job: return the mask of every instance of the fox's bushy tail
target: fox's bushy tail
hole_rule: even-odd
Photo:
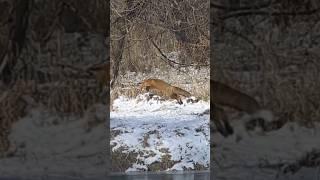
[[[191,96],[191,92],[190,94],[189,92],[182,89],[178,87],[176,87],[174,86],[173,92],[179,95],[185,96],[186,97],[190,97]]]

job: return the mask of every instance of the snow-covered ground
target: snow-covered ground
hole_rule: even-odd
[[[172,170],[193,169],[197,167],[209,168],[209,115],[202,113],[209,109],[209,102],[185,103],[179,106],[175,100],[169,101],[146,100],[141,96],[136,99],[129,99],[122,97],[114,101],[110,125],[112,137],[110,143],[113,151],[122,151],[125,155],[132,151],[137,154],[136,158],[126,170],[131,171],[145,170],[156,163],[162,162],[164,156],[172,162],[167,162],[170,166],[166,170]],[[42,175],[97,176],[104,174],[107,166],[110,162],[105,159],[103,154],[106,146],[106,130],[104,125],[106,106],[102,105],[96,105],[87,111],[85,117],[79,119],[78,117],[62,118],[56,114],[39,107],[31,109],[29,113],[14,125],[10,138],[19,147],[15,157],[0,159],[0,176]],[[307,153],[318,152],[308,160],[320,163],[320,124],[315,124],[313,128],[306,128],[294,123],[289,123],[280,129],[275,131],[263,133],[258,131],[248,133],[243,127],[243,120],[234,120],[230,122],[234,126],[235,134],[226,139],[217,133],[211,134],[211,140],[214,144],[213,155],[214,162],[210,166],[214,167],[213,178],[218,179],[238,180],[247,179],[267,180],[272,179],[282,180],[289,179],[293,180],[308,179],[312,180],[320,179],[320,167],[308,167],[297,163],[306,157]],[[91,119],[101,119],[99,123],[90,131],[86,131],[86,123]],[[292,167],[297,169],[293,173],[289,171]]]
[[[95,104],[85,114],[83,118],[72,116],[68,118],[64,118],[42,107],[38,107],[31,109],[27,116],[20,119],[13,127],[9,138],[18,148],[14,156],[8,158],[0,159],[0,179],[7,176],[11,177],[52,176],[61,176],[63,180],[69,177],[103,177],[106,173],[106,168],[110,162],[105,158],[106,138],[106,130],[104,125],[107,111],[107,106],[100,104]],[[87,132],[87,122],[97,118],[100,123]]]
[[[174,165],[163,170],[182,170],[186,169],[190,170],[195,169],[195,165],[199,165],[205,168],[209,168],[210,157],[209,144],[210,139],[209,126],[209,114],[201,114],[210,108],[209,102],[200,101],[196,103],[185,103],[182,105],[177,104],[176,100],[168,101],[159,101],[152,99],[147,101],[145,95],[141,95],[134,99],[129,99],[122,96],[115,100],[113,106],[114,110],[110,114],[111,121],[110,124],[111,132],[120,132],[110,139],[113,152],[121,149],[122,153],[134,152],[138,154],[135,160],[126,171],[143,171],[148,170],[148,167],[154,163],[161,163],[164,156],[170,157],[170,161],[174,162]]]
[[[213,157],[214,161],[212,165],[214,170],[214,176],[217,180],[221,179],[236,180],[248,179],[261,180],[271,180],[275,179],[280,180],[302,180],[300,179],[316,180],[320,180],[320,166],[316,167],[304,167],[296,163],[305,157],[307,153],[314,151],[318,152],[318,157],[309,158],[309,162],[314,161],[320,163],[320,159],[319,155],[320,149],[320,125],[316,124],[314,128],[306,128],[294,123],[289,123],[280,129],[275,131],[264,133],[258,131],[252,132],[244,131],[242,120],[236,120],[231,123],[235,128],[235,133],[232,137],[225,138],[215,132],[211,137],[215,144]],[[297,167],[296,171],[291,172],[289,167]]]

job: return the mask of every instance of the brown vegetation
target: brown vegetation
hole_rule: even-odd
[[[316,93],[320,87],[318,79],[320,70],[319,55],[319,27],[319,12],[320,4],[313,1],[264,1],[260,2],[244,1],[224,1],[216,0],[211,3],[212,13],[211,15],[213,20],[211,26],[213,40],[211,59],[214,64],[212,75],[214,79],[229,84],[243,92],[247,92],[258,100],[259,104],[272,110],[275,114],[277,118],[283,118],[309,126],[314,122],[320,120],[320,94]]]

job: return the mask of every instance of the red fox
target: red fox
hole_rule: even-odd
[[[188,92],[178,87],[173,86],[169,84],[162,80],[158,79],[147,79],[143,81],[142,81],[140,86],[140,90],[146,89],[144,90],[149,91],[150,89],[154,89],[160,91],[164,95],[170,98],[175,99],[177,100],[179,104],[183,104],[183,103],[180,96],[189,97],[192,95]]]
[[[271,112],[262,109],[258,102],[253,98],[248,95],[243,93],[228,86],[222,83],[212,80],[210,82],[210,88],[211,86],[210,92],[211,96],[210,97],[212,112],[211,120],[215,125],[217,129],[223,136],[227,136],[233,134],[233,129],[229,123],[226,115],[224,111],[220,106],[227,106],[235,109],[241,111],[243,111],[249,114],[254,118],[260,118],[269,121],[271,121],[273,117]]]

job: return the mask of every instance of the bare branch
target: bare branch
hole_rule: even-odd
[[[174,66],[170,64],[171,63],[179,65],[182,67],[195,66],[195,64],[191,64],[179,63],[168,58],[156,44],[151,38],[150,40],[153,45],[158,51],[161,55],[166,61],[170,62],[169,64],[172,68]],[[202,65],[196,65],[199,66],[209,66],[208,64],[204,64]]]
[[[222,17],[221,19],[224,20],[231,18],[245,16],[257,15],[264,16],[302,16],[311,15],[320,12],[320,8],[317,8],[309,11],[287,12],[273,12],[257,10],[243,11],[231,13],[227,15]]]
[[[251,5],[249,6],[233,7],[232,6],[230,7],[217,4],[213,3],[210,3],[210,7],[213,8],[225,10],[237,11],[241,10],[260,9],[270,7],[271,3],[272,5],[272,0],[268,0],[270,1],[260,3],[260,4]]]

